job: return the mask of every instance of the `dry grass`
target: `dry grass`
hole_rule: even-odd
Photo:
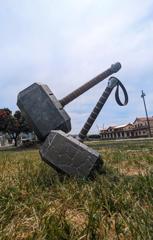
[[[53,169],[40,160],[38,150],[16,151],[0,151],[0,239],[39,239],[64,240],[68,239],[72,240],[117,239],[121,240],[128,239],[153,239],[153,141],[139,141],[137,142],[119,142],[114,144],[107,142],[90,142],[88,144],[99,151],[102,155],[105,162],[106,174],[99,176],[93,181],[82,179],[78,180],[66,177],[62,180]]]

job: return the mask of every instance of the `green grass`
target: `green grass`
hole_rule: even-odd
[[[99,151],[102,155],[105,164],[106,174],[99,176],[97,175],[94,181],[82,179],[77,179],[65,177],[61,179],[53,169],[41,161],[38,150],[16,151],[0,151],[0,239],[38,239],[64,240],[68,239],[72,240],[117,239],[121,240],[126,239],[144,239],[146,240],[153,239],[153,141],[104,142],[88,142],[88,145]]]

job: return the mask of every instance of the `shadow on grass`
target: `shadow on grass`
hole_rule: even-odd
[[[130,185],[134,185],[138,186],[135,188],[140,188],[139,190],[143,189],[144,193],[145,191],[145,185],[153,186],[153,172],[148,172],[147,174],[143,175],[142,174],[136,175],[128,175],[122,174],[110,167],[108,167],[104,165],[100,172],[99,172],[95,170],[92,174],[85,178],[78,178],[66,175],[62,171],[56,170],[46,164],[45,165],[42,161],[39,168],[39,172],[37,172],[37,182],[40,186],[47,187],[48,187],[55,184],[66,184],[71,182],[75,182],[78,184],[92,184],[98,182],[102,184],[104,182],[109,182],[110,185],[117,185],[121,183],[121,182],[126,186]],[[150,190],[153,193],[152,187]]]

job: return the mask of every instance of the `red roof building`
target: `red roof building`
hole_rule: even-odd
[[[136,118],[134,122],[122,125],[116,126],[109,126],[108,128],[102,129],[100,131],[101,139],[122,139],[144,137],[149,137],[149,131],[147,119],[144,117],[138,117],[140,118]],[[151,132],[151,136],[153,136],[153,117],[149,117],[149,123]]]

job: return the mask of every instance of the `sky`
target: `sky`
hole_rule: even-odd
[[[153,116],[153,26],[153,0],[115,0],[25,0],[0,0],[0,108],[8,107],[13,111],[18,109],[16,105],[17,98],[17,94],[22,90],[35,82],[41,82],[47,84],[59,100],[83,84],[110,67],[114,63],[119,61],[122,65],[121,71],[113,75],[120,79],[126,88],[129,96],[129,102],[127,106],[122,107],[117,105],[113,92],[99,115],[92,128],[90,133],[97,133],[99,128],[128,123],[134,121],[136,117],[145,116],[143,102],[141,96],[141,89],[146,93],[146,102],[149,116]],[[107,85],[108,79],[104,81],[88,91],[65,107],[65,109],[71,118],[72,124],[72,133],[78,133]]]

